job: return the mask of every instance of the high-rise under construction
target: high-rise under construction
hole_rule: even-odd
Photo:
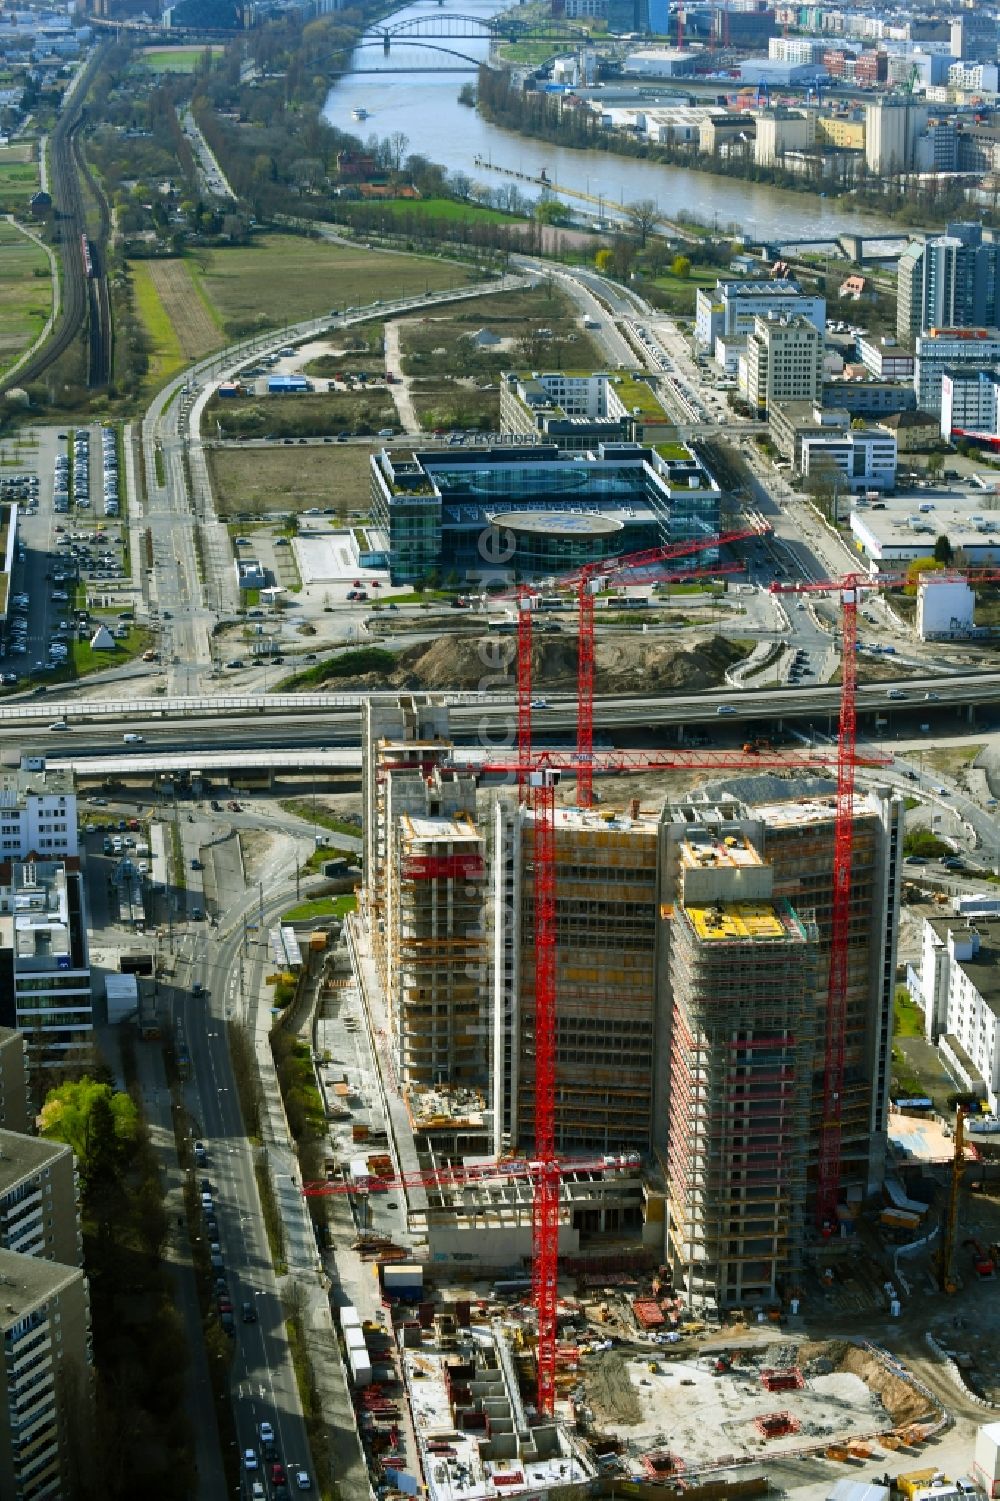
[[[772,1295],[794,1283],[811,1227],[822,1132],[836,801],[827,784],[768,780],[622,812],[557,807],[554,832],[556,963],[555,1137],[561,1154],[640,1152],[668,1206],[663,1251],[690,1300],[732,1304]],[[483,1083],[482,1139],[497,1153],[533,1153],[535,1108],[535,817],[511,789],[490,788],[448,768],[447,711],[414,703],[397,712],[369,709],[365,740],[366,910],[386,994],[399,1079],[418,1086]],[[855,797],[844,1080],[841,1101],[840,1217],[848,1220],[884,1172],[904,802],[884,788]]]

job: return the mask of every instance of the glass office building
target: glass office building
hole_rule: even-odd
[[[380,534],[393,583],[420,583],[453,572],[474,581],[502,572],[530,576],[662,545],[718,534],[721,492],[695,455],[681,445],[671,445],[670,457],[636,444],[606,444],[586,454],[569,457],[553,446],[502,446],[485,449],[436,449],[400,455],[383,451],[371,457],[371,524]]]

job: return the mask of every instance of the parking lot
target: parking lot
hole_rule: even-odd
[[[33,435],[30,464],[0,470],[1,497],[18,506],[17,539],[14,551],[6,628],[0,654],[0,673],[7,688],[57,670],[69,663],[73,640],[89,640],[96,626],[88,600],[123,604],[122,618],[106,621],[114,637],[128,635],[129,597],[112,598],[127,582],[120,511],[122,503],[116,430],[95,425],[74,430],[38,429]],[[100,585],[107,585],[109,596],[100,596]]]

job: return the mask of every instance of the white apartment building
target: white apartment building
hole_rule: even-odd
[[[1000,84],[1000,71],[995,63],[988,63],[972,61],[957,61],[948,68],[948,83],[950,87],[978,93],[996,93]]]
[[[89,1294],[86,1278],[77,1267],[0,1249],[0,1279],[3,1289],[0,1324],[3,1358],[0,1362],[0,1495],[13,1501],[54,1501],[74,1493],[73,1468],[80,1444],[91,1434],[93,1421]]]
[[[15,862],[11,873],[9,910],[0,915],[0,1022],[25,1034],[30,1064],[53,1067],[80,1062],[81,1052],[90,1046],[93,1028],[91,982],[81,873],[55,861]]]
[[[789,317],[802,316],[822,334],[825,330],[826,298],[804,294],[795,280],[779,279],[755,281],[719,280],[712,290],[699,289],[696,295],[695,336],[700,347],[714,354],[717,339],[741,339],[751,335],[756,317],[784,316]]]
[[[949,367],[942,372],[941,389],[941,435],[950,442],[953,434],[978,433],[994,436],[1000,431],[998,397],[1000,389],[1000,376],[994,368],[973,368]]]
[[[775,402],[799,401],[820,402],[822,397],[824,340],[822,333],[803,316],[783,317],[773,315],[768,317],[757,316],[747,343],[745,362],[746,398],[753,411],[763,415]]]
[[[1000,1110],[1000,920],[992,917],[926,917],[923,923],[919,1001],[924,1012],[926,1037],[937,1045],[960,1086],[981,1091],[994,1115]]]
[[[75,857],[78,853],[77,807],[72,772],[47,768],[42,757],[25,757],[21,768],[0,772],[0,860],[22,860],[33,854],[49,859]]]
[[[0,1249],[75,1265],[82,1265],[82,1234],[79,1221],[78,1182],[72,1149],[66,1144],[0,1129]]]
[[[941,414],[943,376],[946,369],[987,369],[1000,362],[1000,330],[987,328],[933,328],[916,338],[914,382],[918,408],[936,415]]]
[[[803,437],[801,442],[802,472],[804,476],[815,475],[818,468],[835,466],[843,476],[851,490],[868,489],[890,490],[895,487],[897,466],[897,444],[895,435],[880,429],[867,429]]]
[[[828,44],[825,40],[816,41],[806,37],[789,37],[770,37],[768,44],[768,55],[771,59],[796,65],[809,65],[821,63]]]

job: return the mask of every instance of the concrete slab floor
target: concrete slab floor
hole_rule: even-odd
[[[801,1390],[773,1392],[764,1389],[757,1367],[738,1368],[731,1374],[717,1376],[707,1368],[704,1359],[658,1362],[659,1370],[653,1374],[646,1359],[624,1362],[642,1413],[638,1423],[623,1425],[607,1422],[603,1425],[626,1441],[631,1451],[638,1454],[662,1446],[691,1466],[728,1456],[776,1455],[827,1439],[858,1437],[889,1426],[891,1422],[877,1397],[860,1378],[847,1371],[809,1377]],[[754,1425],[754,1417],[783,1411],[791,1414],[799,1429],[779,1439],[764,1440]]]

